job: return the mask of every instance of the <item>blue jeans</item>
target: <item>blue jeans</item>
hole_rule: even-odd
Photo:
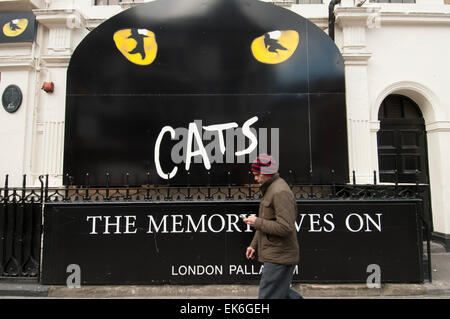
[[[268,262],[264,262],[264,266],[260,282],[258,299],[303,299],[300,294],[299,294],[290,288],[293,276],[295,265],[291,266],[272,263]]]

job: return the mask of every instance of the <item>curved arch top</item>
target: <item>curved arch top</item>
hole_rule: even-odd
[[[310,170],[317,182],[331,182],[331,170],[335,169],[337,182],[348,180],[344,63],[340,52],[333,41],[318,27],[308,20],[284,8],[256,0],[161,0],[147,3],[129,9],[106,21],[90,33],[75,50],[68,67],[64,172],[79,181],[87,171],[99,185],[107,170],[113,176],[122,175],[130,169],[133,176],[144,176],[148,170],[159,179],[162,171],[171,171],[178,164],[178,173],[174,181],[183,184],[186,180],[186,171],[179,162],[173,160],[173,146],[177,143],[166,136],[161,153],[155,155],[154,146],[163,127],[185,128],[196,121],[202,136],[202,127],[226,123],[236,123],[241,127],[250,119],[257,118],[252,127],[256,130],[268,129],[270,141],[259,141],[263,152],[279,151],[281,173],[296,172],[295,181],[310,181]],[[211,168],[218,177],[213,183],[223,183],[223,177],[229,171],[233,171],[233,183],[248,183],[248,157],[228,163],[224,153],[224,163],[216,162]],[[210,167],[197,162],[190,166],[191,176],[196,176],[199,184],[206,182],[206,171]],[[156,155],[161,159],[161,168],[155,167]],[[117,179],[111,183],[120,184],[124,181]],[[137,177],[134,183],[144,182]],[[269,133],[278,130],[279,135]]]
[[[127,10],[106,21],[90,33],[79,45],[72,56],[69,66],[68,94],[143,93],[153,92],[170,94],[189,93],[301,93],[316,92],[321,93],[344,92],[344,63],[339,50],[331,39],[312,22],[286,9],[256,0],[183,0],[161,0],[140,5]],[[125,29],[148,30],[155,34],[159,49],[156,59],[151,66],[144,67],[128,62],[116,47],[112,37],[116,32]],[[275,65],[268,65],[259,62],[252,55],[251,45],[254,40],[268,33],[287,30],[293,30],[299,33],[299,45],[288,61]],[[286,51],[281,49],[271,54],[282,55]],[[127,81],[131,74],[137,81]],[[85,87],[85,82],[91,82],[89,86]]]
[[[438,120],[447,119],[447,114],[446,110],[442,108],[437,95],[430,89],[424,85],[413,81],[399,81],[389,85],[383,90],[378,95],[372,108],[371,116],[373,120],[377,120],[379,108],[384,99],[391,94],[397,94],[404,95],[412,99],[419,107],[422,113],[426,123],[432,123]]]

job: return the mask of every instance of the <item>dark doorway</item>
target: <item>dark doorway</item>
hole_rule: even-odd
[[[378,118],[380,121],[380,129],[377,135],[378,145],[378,154],[380,177],[381,182],[415,183],[417,181],[421,183],[429,183],[428,172],[427,149],[425,123],[422,114],[417,104],[406,96],[391,94],[382,103],[379,111]]]

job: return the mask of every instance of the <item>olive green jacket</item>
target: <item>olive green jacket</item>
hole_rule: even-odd
[[[259,261],[264,262],[269,262],[286,265],[296,265],[299,261],[299,249],[295,224],[297,216],[297,205],[293,194],[288,184],[277,174],[261,186],[263,194],[259,208],[258,217],[255,222],[256,231],[250,247],[254,248],[257,252]]]

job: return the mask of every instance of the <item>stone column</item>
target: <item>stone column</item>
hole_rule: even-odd
[[[62,186],[64,139],[64,135],[67,71],[71,56],[76,46],[75,36],[82,31],[85,23],[81,14],[75,9],[43,9],[34,11],[39,25],[43,30],[43,41],[46,45],[41,48],[41,55],[39,60],[40,76],[38,81],[41,86],[45,82],[54,82],[54,92],[45,92],[40,89],[39,96],[38,113],[35,130],[35,150],[34,165],[35,179],[40,174],[49,174],[49,181],[51,186]]]
[[[370,106],[367,68],[371,55],[366,46],[366,29],[374,14],[378,12],[376,8],[359,7],[353,6],[353,1],[343,1],[340,6],[335,7],[336,21],[337,26],[341,28],[342,34],[342,45],[341,50],[345,64],[347,111],[349,150],[349,157],[350,173],[356,171],[356,181],[358,184],[373,183],[373,171],[378,169],[378,163],[375,156],[373,155],[376,150],[376,139],[372,138],[377,131],[377,124],[370,121]]]
[[[450,252],[450,167],[449,163],[450,153],[450,121],[446,120],[441,120],[426,124],[429,159],[429,168],[432,208],[433,222],[434,230],[433,235],[433,239],[444,244],[448,252]]]

